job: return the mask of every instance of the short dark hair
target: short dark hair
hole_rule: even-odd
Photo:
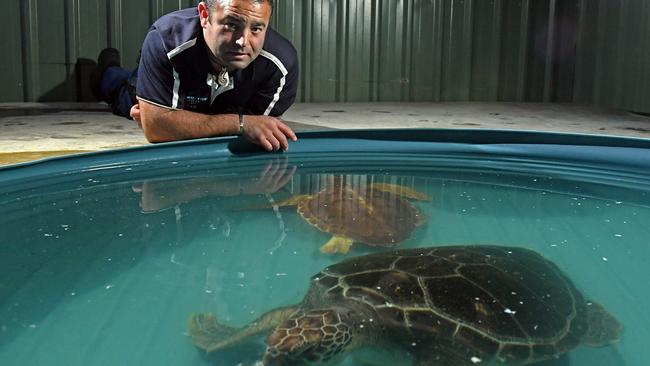
[[[206,0],[206,3],[210,12],[214,10],[216,3],[222,3],[230,0]],[[249,0],[255,3],[265,3],[265,2],[269,4],[272,9],[273,7],[273,1],[271,0]]]

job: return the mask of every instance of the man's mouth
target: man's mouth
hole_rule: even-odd
[[[236,57],[243,57],[248,55],[248,53],[244,52],[233,51],[229,52],[230,55]]]

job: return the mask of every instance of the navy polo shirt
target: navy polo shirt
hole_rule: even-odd
[[[259,56],[245,69],[232,71],[230,75],[230,84],[222,87],[216,83],[218,70],[214,70],[210,63],[197,9],[191,8],[173,12],[160,18],[153,24],[144,40],[138,74],[136,93],[138,99],[166,108],[187,110],[196,112],[214,114],[229,113],[280,116],[292,105],[296,97],[299,72],[296,50],[290,42],[272,29],[268,27],[263,48]]]

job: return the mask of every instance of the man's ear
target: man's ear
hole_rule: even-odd
[[[199,15],[200,23],[203,28],[205,28],[209,22],[209,18],[210,14],[207,4],[204,2],[199,2],[198,7],[197,7]]]

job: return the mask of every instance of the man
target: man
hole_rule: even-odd
[[[136,94],[138,102],[130,109],[130,116],[138,122],[150,142],[172,141],[206,137],[239,134],[270,151],[288,149],[288,139],[295,141],[297,137],[288,126],[278,119],[294,102],[298,83],[298,66],[296,50],[291,43],[269,27],[272,5],[271,0],[209,0],[198,4],[197,8],[180,10],[163,16],[152,25],[144,41],[138,71]]]
[[[138,101],[135,97],[135,87],[137,79],[137,67],[133,70],[127,70],[121,67],[121,60],[119,51],[114,48],[107,48],[102,50],[98,57],[97,65],[90,75],[91,90],[96,99],[103,101],[109,104],[114,114],[129,118],[131,107]]]

